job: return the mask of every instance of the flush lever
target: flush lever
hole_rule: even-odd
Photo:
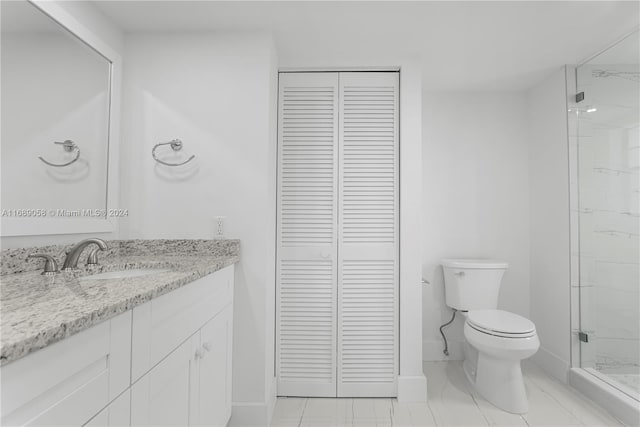
[[[465,272],[464,271],[460,271],[458,272],[454,272],[454,275],[459,277],[463,277],[465,276]]]

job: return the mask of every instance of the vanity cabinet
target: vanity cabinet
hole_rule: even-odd
[[[229,266],[149,301],[126,312],[2,367],[2,425],[111,426],[182,425],[226,426],[231,414],[231,375],[234,266]]]
[[[230,305],[210,320],[198,331],[180,345],[131,387],[131,426],[199,426],[226,426],[231,414],[231,356],[232,310]]]
[[[130,382],[131,328],[131,312],[128,311],[77,334],[42,349],[2,367],[1,371],[2,383],[2,414],[1,425],[6,426],[20,425],[35,426],[60,426],[83,425],[129,387]]]
[[[130,425],[130,390],[128,389],[119,396],[93,418],[84,426],[88,427],[117,427]]]

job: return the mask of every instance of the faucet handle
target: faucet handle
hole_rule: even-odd
[[[98,252],[102,250],[98,247],[94,247],[90,252],[87,258],[86,264],[87,266],[92,265],[97,265],[99,264],[98,259]]]
[[[45,254],[35,253],[36,254],[31,254],[27,256],[26,260],[33,258],[44,258],[45,260],[44,269],[42,275],[50,276],[54,275],[59,272],[57,263],[53,257],[49,255]]]

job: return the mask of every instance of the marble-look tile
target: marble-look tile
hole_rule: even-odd
[[[437,362],[424,364],[425,374],[427,376],[429,404],[435,420],[436,425],[461,426],[472,426],[489,425],[488,421],[481,412],[472,395],[468,392],[466,379],[463,374],[460,361],[452,362]]]
[[[584,425],[593,426],[621,426],[620,422],[600,407],[583,395],[548,375],[539,367],[533,363],[527,361],[523,363],[523,371],[528,384],[530,388],[534,387],[547,394],[563,409]]]
[[[379,398],[380,399],[361,398],[351,400],[353,403],[351,415],[353,419],[365,419],[386,420],[390,420],[392,415],[392,406],[391,399]]]
[[[271,422],[270,427],[300,427],[300,420],[294,421],[279,420],[275,420]]]
[[[361,426],[425,427],[432,426],[462,426],[466,427],[487,426],[548,426],[552,427],[573,426],[621,426],[617,420],[589,399],[551,377],[531,362],[524,362],[523,370],[530,406],[529,412],[523,415],[511,414],[496,408],[477,394],[464,375],[461,362],[425,362],[423,366],[427,377],[429,397],[428,402],[399,402],[395,399],[301,399],[293,402],[285,398],[278,399],[271,427],[312,426],[356,427]],[[349,408],[349,406],[356,408],[352,415],[332,416],[343,411],[331,412],[335,408]],[[328,416],[317,415],[326,409],[334,415]],[[390,418],[379,418],[390,409]],[[314,409],[309,412],[305,411],[310,407]]]
[[[401,419],[406,419],[406,414],[404,411],[408,412],[411,421],[413,426],[436,426],[435,418],[428,402],[412,402],[406,403],[402,402],[400,403],[394,400],[394,416],[393,420],[395,425],[396,418],[395,414],[399,412]]]
[[[299,427],[343,427],[352,426],[351,422],[344,419],[335,420],[330,418],[303,418],[299,423]]]
[[[410,405],[406,403],[402,404],[397,401],[397,399],[392,399],[392,422],[394,426],[399,427],[410,427],[414,425],[414,424],[409,406]],[[426,403],[420,403],[426,407]],[[429,415],[431,417],[430,412]]]
[[[461,362],[449,362],[449,366],[448,379],[453,383],[458,384],[462,387],[464,387],[466,392],[470,395],[483,418],[482,422],[492,426],[527,426],[521,415],[512,414],[498,409],[479,395],[465,377]]]
[[[309,400],[304,410],[303,419],[311,418],[325,420],[333,420],[348,419],[352,418],[353,407],[353,403],[352,399],[334,398],[317,398]]]
[[[277,401],[272,418],[273,421],[281,424],[292,422],[299,423],[308,401],[308,398],[288,398],[279,398]]]

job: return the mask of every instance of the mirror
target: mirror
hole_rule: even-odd
[[[87,225],[98,220],[106,221],[107,217],[112,61],[48,15],[36,4],[23,0],[1,2],[1,185],[2,235],[47,234],[78,232],[106,231]],[[48,226],[33,227],[35,221],[44,221]],[[77,229],[78,224],[86,224],[88,229]],[[28,231],[42,228],[42,232]]]

